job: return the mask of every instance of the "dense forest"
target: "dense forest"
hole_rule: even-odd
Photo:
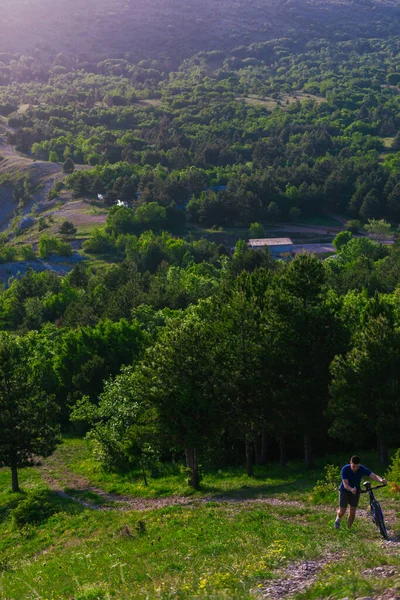
[[[95,452],[106,469],[132,468],[132,464],[154,467],[161,461],[186,455],[194,487],[199,485],[198,463],[211,466],[241,463],[245,455],[247,473],[252,474],[253,464],[280,457],[281,464],[304,448],[306,465],[312,466],[314,453],[335,448],[331,438],[368,445],[377,440],[381,462],[386,463],[389,446],[398,444],[398,420],[400,416],[398,363],[400,350],[398,286],[400,278],[398,242],[391,249],[364,238],[338,237],[338,257],[324,262],[305,254],[288,263],[272,260],[267,253],[249,250],[245,242],[239,242],[231,258],[210,243],[181,241],[166,235],[142,234],[139,239],[132,235],[131,254],[120,264],[90,272],[77,265],[68,277],[30,271],[15,281],[0,296],[3,331],[1,337],[2,439],[20,427],[26,416],[36,414],[38,399],[51,405],[46,442],[52,446],[57,438],[58,422],[68,429],[71,417],[78,427],[89,426]],[[11,436],[1,458],[10,465],[11,456],[27,443]],[[33,449],[38,432],[33,430]]]
[[[199,487],[202,466],[243,465],[250,476],[255,464],[304,454],[306,466],[311,466],[315,455],[358,439],[358,446],[377,446],[380,460],[387,464],[389,448],[399,444],[399,320],[400,244],[395,232],[400,219],[400,66],[399,9],[395,3],[351,3],[341,9],[334,3],[290,3],[261,6],[272,22],[261,24],[250,5],[243,20],[239,4],[231,14],[223,1],[219,7],[222,18],[210,27],[206,9],[203,15],[204,34],[195,39],[190,33],[198,24],[184,15],[165,30],[166,12],[160,14],[165,36],[153,29],[159,43],[152,54],[140,36],[120,52],[130,20],[111,46],[104,41],[104,18],[109,32],[116,31],[113,16],[94,7],[92,25],[98,28],[99,43],[88,51],[85,39],[75,55],[64,39],[36,45],[32,31],[32,55],[8,45],[0,55],[0,112],[4,151],[0,164],[12,154],[38,164],[62,165],[63,173],[46,192],[47,200],[79,199],[108,209],[104,227],[92,229],[78,248],[83,260],[67,276],[29,271],[22,277],[11,277],[0,293],[0,439],[0,463],[13,469],[13,489],[18,489],[17,469],[36,455],[50,453],[59,440],[59,430],[87,434],[104,469],[155,471],[163,462],[186,459],[190,486]],[[354,224],[335,238],[336,255],[324,260],[304,254],[288,261],[274,260],[267,252],[250,250],[242,239],[233,248],[191,235],[191,227],[219,229],[273,224],[322,215],[338,215]],[[37,191],[29,175],[14,170],[0,172],[1,188],[11,190],[15,205],[14,219],[1,235],[0,262],[72,255],[75,226],[65,221],[56,237],[44,233],[49,221],[32,211],[31,222],[39,233],[36,246],[23,237],[18,221]],[[355,235],[368,221],[385,218],[395,233],[393,246]],[[78,6],[65,5],[55,19],[66,13],[65,37],[81,16]],[[2,15],[2,28],[14,23],[17,2]],[[186,35],[175,54],[171,45],[178,26]],[[159,5],[155,2],[142,11],[144,22]],[[226,27],[230,34],[214,38],[219,27]],[[172,3],[164,10],[174,16],[178,8]],[[127,2],[125,9],[134,18],[133,7]],[[184,9],[196,15],[195,3]],[[250,21],[255,30],[242,34]],[[236,25],[225,24],[230,14]],[[334,17],[328,29],[326,15]]]
[[[363,220],[384,216],[393,222],[400,219],[399,150],[399,105],[398,38],[338,42],[312,41],[306,44],[294,37],[237,48],[227,55],[220,52],[201,53],[185,61],[177,72],[165,72],[153,61],[132,64],[125,60],[111,59],[100,62],[93,71],[75,70],[57,63],[42,83],[29,68],[20,70],[22,63],[12,59],[3,67],[4,85],[0,94],[0,112],[7,117],[8,141],[19,151],[41,160],[56,162],[70,159],[76,164],[95,167],[76,170],[64,183],[77,197],[103,195],[109,206],[119,199],[135,206],[152,202],[169,211],[172,222],[177,209],[183,211],[188,221],[202,225],[219,226],[285,220],[299,214],[312,215],[325,211],[344,214]]]

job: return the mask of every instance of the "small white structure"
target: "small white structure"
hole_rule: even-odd
[[[259,239],[249,239],[248,246],[253,249],[259,249],[267,247],[273,256],[278,256],[284,254],[293,254],[293,244],[291,238],[261,238]]]
[[[98,194],[98,196],[97,194],[98,200],[102,201],[104,200],[104,196],[102,194]]]
[[[128,203],[120,200],[118,198],[116,202],[117,204],[117,206],[122,207],[129,208]]]

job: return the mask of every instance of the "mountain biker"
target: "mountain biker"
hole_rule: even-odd
[[[355,455],[350,458],[350,463],[344,466],[341,471],[341,484],[339,488],[339,507],[337,511],[337,516],[334,525],[335,529],[339,529],[341,524],[341,519],[346,513],[349,504],[349,515],[347,519],[347,527],[350,528],[354,521],[359,500],[361,488],[361,480],[364,476],[368,476],[372,479],[383,484],[387,483],[386,479],[382,478],[360,463],[360,457]]]

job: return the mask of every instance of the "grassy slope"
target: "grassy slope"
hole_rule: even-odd
[[[68,499],[61,499],[49,490],[47,498],[58,512],[40,524],[15,529],[9,512],[23,496],[8,492],[10,475],[7,470],[0,470],[0,589],[3,600],[41,598],[45,599],[150,598],[261,598],[265,583],[281,576],[285,567],[316,559],[326,560],[314,584],[298,598],[357,598],[400,586],[398,541],[383,542],[370,521],[360,516],[351,531],[333,529],[335,495],[327,499],[328,505],[313,505],[308,499],[319,472],[306,473],[293,466],[284,474],[275,467],[260,471],[255,481],[237,473],[217,473],[206,476],[203,494],[223,492],[226,498],[205,503],[200,495],[188,506],[164,506],[160,509],[141,512],[132,510],[92,510]],[[117,476],[104,477],[94,466],[82,442],[71,440],[58,450],[56,456],[46,465],[61,484],[66,476],[80,478],[90,476],[90,482],[115,491],[135,493],[142,489],[140,482],[128,482]],[[182,492],[183,475],[179,473],[151,481],[149,494],[157,496]],[[385,489],[380,497],[390,520],[392,538],[400,533],[400,500],[392,498]],[[43,468],[21,471],[23,490],[47,486],[42,480]],[[374,568],[389,568],[389,578],[385,579]],[[259,501],[243,502],[237,500],[258,497]],[[226,502],[227,494],[232,495],[232,501]]]

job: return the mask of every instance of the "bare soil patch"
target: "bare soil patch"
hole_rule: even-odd
[[[17,112],[20,114],[23,114],[27,112],[31,107],[31,105],[29,104],[21,104],[19,107]]]
[[[245,97],[237,97],[236,100],[251,105],[263,106],[271,110],[272,110],[279,105],[283,107],[294,103],[298,101],[303,102],[301,101],[310,100],[320,104],[328,101],[323,97],[305,93],[300,91],[297,91],[292,94],[280,94],[278,98],[266,97],[261,97],[254,94],[250,94]]]
[[[63,205],[60,209],[51,211],[53,218],[71,221],[75,227],[82,227],[93,226],[100,227],[105,224],[107,216],[107,212],[95,212],[87,202],[81,201],[71,201]]]
[[[137,103],[140,105],[157,107],[161,105],[161,100],[159,99],[145,99],[147,100],[142,100]]]
[[[279,600],[287,596],[291,596],[297,593],[302,592],[315,583],[321,570],[329,563],[337,562],[343,559],[345,555],[343,551],[340,553],[325,553],[322,559],[291,564],[287,567],[279,578],[275,580],[266,582],[263,591],[264,597],[270,600]]]

